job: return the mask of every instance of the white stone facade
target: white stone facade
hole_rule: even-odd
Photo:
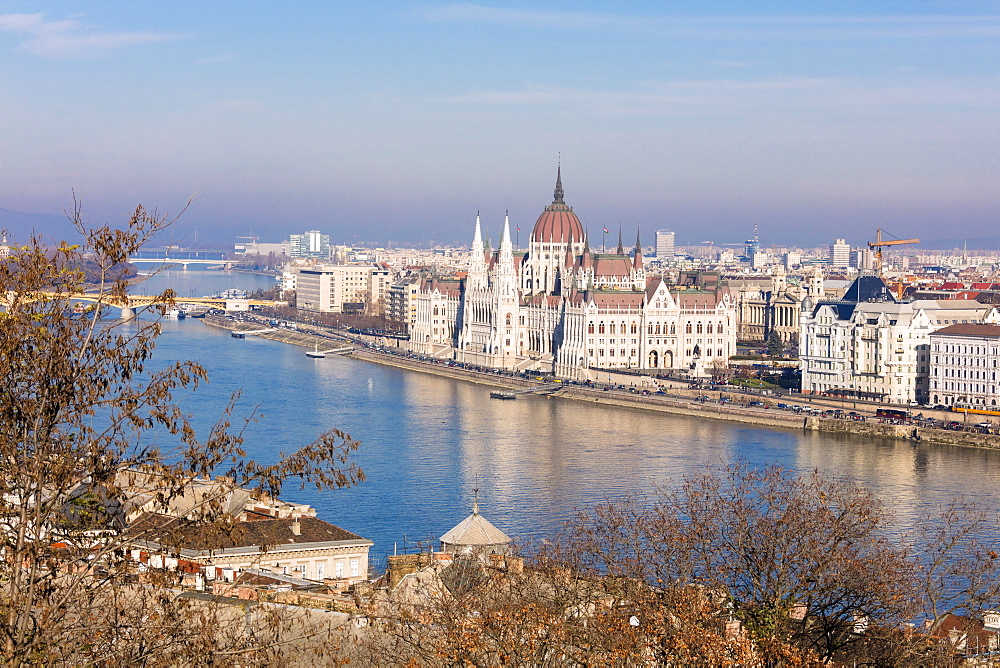
[[[800,353],[803,393],[861,398],[895,404],[926,403],[931,401],[929,381],[931,361],[930,354],[930,334],[947,325],[957,323],[980,323],[995,317],[992,307],[974,301],[956,300],[920,300],[908,303],[889,301],[864,301],[856,304],[849,301],[823,302],[814,307],[808,299],[803,305],[800,323]]]
[[[736,349],[735,305],[727,293],[684,290],[671,293],[659,277],[647,277],[638,240],[631,256],[619,244],[616,254],[593,254],[578,218],[562,200],[561,179],[557,179],[555,200],[536,221],[527,253],[515,253],[511,244],[509,220],[505,220],[500,247],[494,254],[485,246],[478,215],[467,276],[460,289],[437,295],[432,285],[423,290],[411,344],[414,351],[429,352],[428,341],[440,346],[445,341],[434,338],[434,308],[455,315],[453,359],[466,363],[513,370],[531,369],[573,379],[587,379],[589,368],[643,370],[657,373],[677,369],[692,370],[727,361]],[[433,353],[441,356],[448,351],[438,349]]]
[[[996,411],[1000,409],[1000,398],[998,378],[1000,359],[1000,326],[993,324],[956,324],[940,329],[930,335],[930,402],[936,405],[955,406]]]

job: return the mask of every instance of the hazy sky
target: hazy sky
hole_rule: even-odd
[[[307,228],[327,231],[337,242],[469,242],[477,209],[495,240],[507,208],[523,240],[544,206],[550,203],[559,154],[567,200],[593,234],[623,225],[630,240],[638,223],[648,243],[657,228],[675,228],[679,242],[740,241],[759,223],[762,243],[827,243],[840,236],[859,244],[880,226],[899,237],[994,236],[1000,228],[1000,1],[936,2],[490,2],[133,2],[0,0],[0,209],[59,214],[77,191],[94,222],[117,221],[138,202],[175,212],[194,194],[199,198],[174,230],[180,239],[227,242],[251,231],[269,242]]]

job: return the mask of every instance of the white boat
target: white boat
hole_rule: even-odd
[[[314,351],[307,351],[306,353],[307,357],[314,358],[325,358],[327,353],[318,350],[318,343],[314,346]]]

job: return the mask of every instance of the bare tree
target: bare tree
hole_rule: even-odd
[[[0,333],[0,574],[0,644],[6,665],[30,663],[176,663],[210,649],[260,658],[274,645],[269,623],[229,614],[229,629],[213,625],[227,615],[178,599],[165,583],[152,580],[138,584],[126,558],[128,547],[145,538],[147,529],[133,527],[124,518],[130,495],[124,472],[138,472],[157,481],[154,495],[164,506],[182,495],[192,481],[220,475],[233,487],[248,487],[277,496],[289,478],[325,487],[343,487],[364,478],[347,457],[359,444],[338,430],[323,434],[313,443],[270,464],[246,460],[241,428],[233,429],[228,411],[208,433],[200,436],[174,400],[176,393],[194,390],[207,376],[196,362],[178,362],[162,368],[150,363],[159,328],[155,319],[121,323],[108,309],[127,305],[127,284],[119,268],[143,243],[169,225],[169,218],[139,206],[123,229],[85,226],[78,203],[69,216],[87,241],[84,248],[62,244],[50,249],[37,238],[14,248],[0,266],[0,293],[3,297]],[[176,525],[228,530],[220,498],[209,495],[191,513],[173,520]],[[81,268],[84,256],[95,270],[94,282],[87,283]],[[169,290],[157,298],[162,309],[173,302]]]
[[[931,514],[918,523],[913,538],[916,549],[916,568],[922,602],[921,609],[928,623],[933,624],[949,614],[960,615],[975,620],[989,609],[995,609],[1000,599],[1000,554],[996,551],[995,538],[998,526],[995,514],[966,499],[954,499],[933,509]]]
[[[730,620],[738,622],[766,663],[833,659],[847,647],[886,628],[894,629],[910,616],[912,573],[906,552],[884,537],[884,506],[868,491],[815,474],[801,477],[775,467],[758,470],[739,465],[690,477],[677,490],[661,490],[651,498],[641,497],[605,503],[573,520],[559,548],[561,558],[581,568],[631,581],[650,583],[670,593],[701,585],[725,599]]]

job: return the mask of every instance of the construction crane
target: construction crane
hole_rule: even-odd
[[[882,276],[882,247],[890,246],[919,243],[920,240],[916,238],[902,240],[898,239],[887,240],[883,241],[882,236],[882,228],[877,228],[876,241],[872,242],[868,242],[868,246],[874,250],[875,265],[879,276]]]

